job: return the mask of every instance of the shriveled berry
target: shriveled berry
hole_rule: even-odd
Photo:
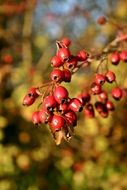
[[[88,103],[85,107],[83,111],[85,116],[89,118],[93,118],[95,115],[93,105],[90,103]]]
[[[95,76],[95,82],[98,84],[103,85],[105,81],[105,75],[97,73]]]
[[[49,110],[43,109],[39,111],[39,118],[41,123],[46,123],[51,122],[52,117],[53,115],[52,116],[51,112],[47,111]]]
[[[53,69],[50,75],[51,80],[57,82],[62,82],[64,79],[64,75],[63,71],[57,68]]]
[[[65,118],[67,122],[68,125],[71,126],[76,126],[77,124],[77,116],[74,111],[69,110],[66,114],[65,112]]]
[[[57,86],[54,91],[54,96],[56,100],[59,104],[67,102],[68,96],[68,92],[66,88],[62,86]]]
[[[62,116],[58,115],[53,115],[50,125],[51,130],[54,134],[56,131],[62,130],[60,129],[64,127],[66,123],[65,120]]]
[[[111,54],[111,61],[113,65],[118,65],[118,64],[120,61],[120,56],[118,52],[115,52]]]
[[[35,125],[39,125],[37,124],[41,123],[39,116],[39,111],[34,111],[36,112],[33,112],[32,117],[32,121]]]
[[[125,62],[127,62],[127,51],[125,50],[121,52],[120,55],[120,59]]]
[[[66,38],[61,39],[61,43],[65,46],[67,47],[71,44],[71,40],[69,38],[65,37]]]
[[[88,57],[88,53],[86,51],[82,50],[80,50],[77,54],[76,56],[79,62],[80,61],[86,61]]]
[[[121,88],[117,87],[114,87],[112,90],[112,97],[116,100],[120,100],[122,97],[122,92]]]
[[[59,67],[63,65],[63,63],[60,57],[56,55],[52,57],[51,61],[51,65],[54,67]]]
[[[57,102],[54,96],[52,95],[50,95],[46,97],[45,98],[43,102],[42,107],[47,109],[49,111],[53,111],[55,107],[56,109],[57,105]]]
[[[70,71],[71,70],[65,69],[63,70],[64,76],[64,81],[66,82],[70,82],[71,80],[72,75]]]
[[[94,82],[91,84],[91,92],[93,95],[100,94],[102,91],[101,85]]]
[[[106,81],[110,83],[114,82],[116,80],[116,76],[114,72],[110,70],[106,73]]]
[[[88,92],[84,92],[80,94],[76,97],[80,100],[80,101],[82,104],[82,106],[85,106],[87,102],[88,103],[89,102],[91,98],[89,93]]]
[[[81,112],[83,108],[82,105],[82,104],[79,99],[75,98],[74,98],[70,100],[68,108],[69,109],[75,112]]]
[[[60,58],[63,62],[64,61],[68,59],[69,59],[69,58],[71,55],[70,50],[67,48],[63,47],[59,49],[57,53],[57,54]]]

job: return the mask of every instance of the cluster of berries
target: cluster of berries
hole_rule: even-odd
[[[77,112],[81,112],[83,109],[84,103],[78,98],[70,98],[69,95],[68,91],[65,87],[61,85],[61,82],[71,82],[71,78],[73,73],[84,64],[86,64],[88,57],[88,55],[86,51],[82,50],[78,52],[75,56],[71,54],[69,47],[71,43],[70,39],[66,38],[56,42],[57,47],[57,51],[55,56],[52,57],[51,61],[51,65],[53,68],[50,74],[50,77],[51,81],[39,87],[33,87],[29,89],[23,100],[23,105],[29,106],[33,104],[38,97],[41,97],[40,109],[37,111],[33,112],[32,116],[32,120],[34,124],[37,124],[48,123],[50,129],[58,145],[61,142],[62,138],[69,140],[72,135],[74,131],[74,128],[77,124]]]
[[[120,61],[127,62],[127,51],[125,50],[124,50],[120,52],[116,51],[111,54],[111,61],[113,65],[118,65]]]

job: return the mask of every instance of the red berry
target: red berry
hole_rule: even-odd
[[[53,69],[50,75],[51,80],[57,82],[62,82],[64,78],[64,74],[62,70],[56,68],[54,69]]]
[[[3,56],[2,59],[5,63],[10,64],[14,63],[13,62],[13,59],[12,55],[8,54],[7,54]]]
[[[70,59],[68,58],[72,55],[71,54],[68,48],[63,47],[59,49],[57,53],[57,54],[62,61],[64,61],[68,59]]]
[[[89,118],[93,118],[95,114],[94,113],[94,109],[92,104],[90,103],[88,103],[85,107],[84,111],[84,115]]]
[[[95,81],[96,83],[101,85],[104,84],[105,80],[105,75],[97,73],[95,76]]]
[[[71,126],[76,126],[77,124],[77,116],[74,111],[69,110],[66,114],[65,112],[65,118],[67,122],[68,125]]]
[[[127,51],[125,50],[121,52],[120,55],[120,59],[125,62],[127,62]]]
[[[50,127],[53,133],[57,131],[62,130],[60,129],[64,127],[66,123],[64,118],[62,116],[58,115],[53,115],[50,125]]]
[[[58,111],[62,114],[66,113],[68,110],[68,103],[62,103],[64,104],[59,104]]]
[[[51,111],[50,113],[48,110],[43,109],[41,110],[40,110],[39,114],[39,118],[41,123],[47,123],[51,121],[52,117]]]
[[[54,96],[56,100],[59,104],[64,103],[67,101],[68,97],[68,92],[66,88],[62,86],[57,86],[54,91]]]
[[[93,95],[100,94],[102,91],[101,85],[98,84],[94,82],[91,84],[91,92]]]
[[[45,98],[42,105],[43,107],[44,108],[45,108],[49,111],[53,111],[55,107],[56,109],[57,105],[57,101],[56,101],[54,96],[52,95],[50,95],[46,97]]]
[[[70,100],[68,108],[69,109],[75,112],[81,112],[83,108],[82,105],[82,104],[79,99],[75,98],[74,98]]]
[[[64,81],[66,82],[70,82],[71,81],[71,77],[72,75],[70,71],[71,70],[65,69],[63,70],[64,76]]]
[[[107,82],[111,83],[115,81],[116,80],[116,76],[115,73],[109,70],[106,74],[106,78]]]
[[[41,123],[39,116],[39,111],[34,111],[36,112],[33,112],[32,117],[32,121],[35,125],[39,125],[37,124]]]
[[[23,99],[23,104],[24,106],[28,106],[32,105],[35,101],[36,100],[35,97],[34,97],[29,94],[25,95],[25,97]]]
[[[54,67],[59,67],[63,65],[63,63],[59,56],[55,55],[57,56],[53,56],[51,60],[51,65]]]
[[[115,108],[113,102],[112,102],[109,100],[107,100],[106,103],[106,107],[109,111],[113,111]]]
[[[98,96],[101,101],[106,101],[108,99],[108,95],[106,91],[102,91]]]
[[[100,16],[97,20],[97,23],[100,25],[104,25],[107,21],[107,20],[104,16]]]
[[[80,61],[86,61],[88,57],[88,53],[86,51],[82,50],[80,50],[77,54],[76,56],[79,62]]]
[[[120,100],[122,96],[122,90],[118,87],[114,87],[112,90],[112,97],[116,100]]]
[[[67,47],[71,44],[71,40],[68,38],[66,37],[61,40],[61,41],[63,45]]]
[[[74,69],[77,65],[77,58],[76,57],[72,57],[67,61],[65,62],[65,66],[69,69]]]
[[[79,94],[77,98],[79,99],[82,104],[82,106],[85,106],[87,102],[88,103],[89,102],[91,98],[89,93],[85,92],[82,92],[84,93]]]
[[[120,60],[120,56],[118,52],[113,52],[115,53],[112,53],[111,57],[111,61],[113,65],[118,65],[118,64]]]
[[[95,103],[95,107],[98,113],[99,113],[103,112],[106,108],[105,104],[101,103],[103,102],[97,101]]]

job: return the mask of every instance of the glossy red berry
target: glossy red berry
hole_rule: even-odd
[[[63,47],[59,49],[57,53],[57,54],[62,61],[64,61],[68,59],[69,59],[69,58],[71,55],[70,50],[67,48]]]
[[[38,88],[34,87],[31,87],[28,91],[28,93],[29,95],[35,97],[33,98],[37,98],[39,96],[37,92]]]
[[[106,103],[106,107],[109,111],[113,111],[115,108],[113,102],[109,100],[107,100]]]
[[[63,70],[64,76],[64,81],[66,82],[70,82],[71,80],[72,75],[70,71],[71,70],[65,69]]]
[[[79,62],[80,61],[86,61],[88,57],[88,53],[86,51],[82,50],[80,50],[77,54],[76,56]]]
[[[110,83],[114,82],[116,80],[116,76],[114,72],[109,70],[106,74],[106,81]]]
[[[99,101],[96,101],[95,103],[95,107],[98,113],[99,113],[103,112],[106,108],[105,104]]]
[[[50,75],[51,80],[55,82],[62,82],[64,79],[64,72],[61,70],[57,68],[53,69]]]
[[[95,115],[93,105],[90,103],[88,103],[85,107],[84,111],[83,111],[85,116],[89,118],[93,118]]]
[[[56,109],[57,106],[57,102],[54,96],[52,95],[48,95],[50,96],[46,96],[43,102],[42,107],[47,109],[49,111],[53,111],[55,107]]]
[[[64,127],[66,123],[64,118],[62,116],[58,115],[53,115],[50,125],[50,127],[53,133],[55,133],[57,131],[62,130],[60,129]]]
[[[51,122],[52,117],[53,115],[52,116],[51,112],[47,111],[49,110],[43,109],[39,111],[39,118],[41,123],[46,123]]]
[[[82,105],[82,104],[79,99],[75,98],[74,98],[70,100],[68,108],[69,109],[75,112],[81,112],[83,108]]]
[[[100,94],[102,91],[101,85],[94,82],[91,84],[91,92],[93,95]]]
[[[66,113],[68,110],[68,103],[62,103],[64,104],[59,104],[58,109],[58,111],[62,114]]]
[[[33,96],[30,95],[32,94],[28,94],[24,96],[26,97],[23,98],[23,105],[25,106],[29,106],[33,104],[35,102],[36,98]]]
[[[34,111],[36,112],[33,112],[32,117],[32,121],[35,125],[39,125],[37,124],[41,123],[39,116],[39,111]]]
[[[74,57],[72,57],[68,60],[65,62],[65,66],[69,69],[71,70],[75,68],[77,65],[77,58],[73,56]]]
[[[80,94],[76,97],[80,100],[80,101],[82,104],[82,106],[85,106],[87,102],[88,103],[89,102],[91,98],[89,93],[88,92],[84,92]]]
[[[117,87],[114,87],[112,90],[112,97],[116,100],[120,100],[122,96],[122,92],[121,88]]]
[[[105,81],[105,75],[97,73],[95,76],[95,82],[98,84],[103,85]]]
[[[113,65],[118,65],[118,64],[120,61],[120,56],[118,52],[113,52],[115,53],[112,53],[111,57],[111,61]]]
[[[64,46],[68,47],[71,43],[71,40],[68,38],[66,37],[62,39],[61,42]]]
[[[51,65],[54,67],[59,67],[63,65],[63,63],[59,56],[55,55],[57,56],[53,56],[51,60]]]
[[[67,102],[68,96],[68,92],[66,88],[62,86],[57,86],[54,91],[54,96],[56,100],[59,104]]]
[[[108,95],[106,91],[102,91],[98,96],[100,100],[105,102],[108,98]]]
[[[69,110],[66,114],[65,112],[65,118],[67,122],[68,125],[71,126],[76,126],[77,124],[77,116],[74,111]]]
[[[125,50],[121,52],[120,55],[120,59],[125,62],[127,62],[127,51]]]

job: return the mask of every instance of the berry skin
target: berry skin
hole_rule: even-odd
[[[105,76],[103,74],[99,74],[99,73],[95,75],[95,81],[96,83],[101,85],[104,84],[105,80]]]
[[[121,52],[120,55],[120,59],[125,62],[127,62],[127,50],[126,52],[125,50]]]
[[[70,100],[68,108],[69,109],[75,112],[81,112],[83,108],[82,105],[82,104],[79,99],[75,98],[74,98]]]
[[[58,111],[62,114],[66,113],[68,110],[68,103],[62,103],[64,104],[59,104]]]
[[[95,115],[93,105],[90,103],[88,103],[85,107],[84,111],[84,115],[88,118],[93,118]]]
[[[67,47],[70,46],[71,42],[72,41],[68,38],[66,37],[62,39],[61,42],[63,45]]]
[[[115,108],[113,102],[112,102],[109,100],[107,100],[106,103],[106,107],[109,111],[113,111]]]
[[[54,134],[56,131],[62,130],[60,129],[64,127],[66,123],[65,120],[62,116],[58,115],[53,115],[50,125],[51,130]]]
[[[64,76],[64,82],[71,82],[71,79],[72,75],[70,71],[71,70],[65,69],[63,70]]]
[[[39,88],[31,87],[28,91],[28,93],[29,95],[35,97],[33,98],[37,98],[39,96],[37,92],[37,89]]]
[[[74,126],[73,127],[77,125],[77,116],[74,111],[69,110],[65,115],[64,115],[68,125],[70,126]]]
[[[77,58],[75,57],[70,58],[69,60],[65,62],[65,66],[69,69],[74,69],[77,65]]]
[[[108,95],[106,91],[102,91],[98,96],[100,100],[105,102],[108,98]]]
[[[42,107],[47,109],[47,110],[52,112],[54,109],[55,108],[57,107],[57,101],[56,101],[54,96],[52,95],[50,95],[46,97],[43,102]]]
[[[113,65],[118,65],[118,64],[120,60],[120,56],[118,52],[113,52],[115,53],[112,53],[111,57],[111,61]]]
[[[106,81],[110,83],[114,82],[116,80],[116,76],[115,73],[109,70],[106,74]]]
[[[45,123],[46,125],[46,123],[51,122],[52,116],[51,112],[47,111],[49,110],[43,109],[39,111],[39,118],[41,123]]]
[[[101,85],[98,84],[94,82],[91,84],[91,92],[93,95],[100,94],[102,92]]]
[[[64,74],[62,70],[56,68],[54,69],[53,69],[50,75],[51,80],[55,82],[62,82],[64,79]]]
[[[59,56],[55,55],[57,56],[53,56],[51,60],[51,66],[55,67],[59,67],[63,65],[63,63]]]
[[[33,112],[32,117],[32,121],[35,125],[39,125],[37,124],[41,123],[39,116],[39,111],[34,111],[36,112]]]
[[[57,54],[62,61],[64,61],[68,59],[70,59],[68,58],[72,55],[71,54],[68,48],[63,47],[59,49],[57,53]]]
[[[96,102],[95,103],[95,107],[98,113],[99,113],[103,112],[106,108],[105,104],[101,103],[103,102],[98,101]]]
[[[62,104],[66,102],[67,102],[68,96],[68,92],[66,88],[62,86],[57,86],[54,91],[54,96],[57,102],[60,104],[62,103]]]
[[[80,50],[77,54],[76,56],[79,62],[80,61],[86,61],[88,57],[88,53],[86,51],[82,50]]]
[[[82,104],[82,106],[85,106],[87,102],[88,103],[89,102],[91,98],[89,93],[85,92],[82,92],[84,93],[79,94],[77,98],[79,99]]]
[[[29,106],[33,104],[38,96],[39,96],[37,93],[37,88],[33,87],[31,87],[28,91],[28,92],[23,99],[23,105],[25,106]]]
[[[122,90],[118,87],[114,87],[112,90],[112,97],[116,100],[120,100],[122,97]]]

